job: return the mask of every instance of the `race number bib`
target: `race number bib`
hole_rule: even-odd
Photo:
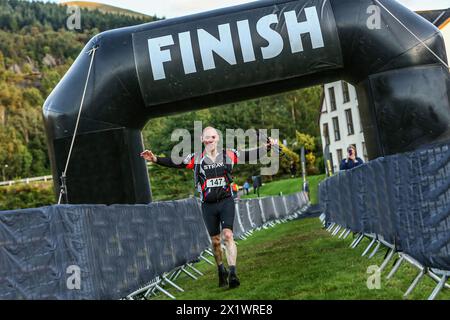
[[[216,178],[208,179],[206,182],[206,187],[209,188],[218,187],[222,187],[226,185],[225,177],[218,177],[220,178]]]

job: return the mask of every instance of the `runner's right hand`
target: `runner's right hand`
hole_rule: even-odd
[[[156,163],[157,161],[157,157],[151,152],[153,151],[147,150],[143,151],[140,155],[142,157],[146,160],[149,161]]]

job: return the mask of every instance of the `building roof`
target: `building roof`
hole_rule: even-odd
[[[448,9],[435,10],[421,11],[416,11],[417,15],[418,14],[432,23],[436,26],[441,29],[447,24],[450,22],[450,8],[446,8]]]

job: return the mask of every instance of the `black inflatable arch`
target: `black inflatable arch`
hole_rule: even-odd
[[[422,145],[450,138],[449,72],[442,62],[447,61],[443,39],[438,29],[424,19],[392,0],[379,0],[385,8],[378,7],[381,17],[379,28],[373,23],[376,1],[364,0],[323,0],[273,1],[264,0],[224,9],[104,32],[92,38],[67,73],[46,100],[43,110],[55,186],[58,193],[61,173],[64,169],[91,58],[86,52],[97,47],[76,140],[67,176],[68,199],[70,203],[146,203],[151,201],[151,193],[145,161],[138,156],[142,146],[141,131],[148,119],[343,79],[356,86],[369,158],[411,150]],[[412,36],[390,13],[399,18],[421,41]],[[442,61],[436,58],[423,43],[438,55]]]

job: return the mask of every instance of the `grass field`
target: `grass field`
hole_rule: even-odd
[[[345,240],[337,239],[324,230],[318,218],[307,218],[279,225],[267,230],[256,231],[249,239],[238,242],[238,274],[241,279],[241,285],[238,289],[218,288],[217,268],[201,261],[196,267],[206,274],[195,281],[182,274],[177,282],[186,290],[182,294],[171,287],[170,291],[179,299],[195,300],[208,299],[216,300],[227,299],[339,299],[403,299],[403,294],[419,272],[405,262],[392,280],[387,281],[385,277],[391,269],[394,259],[382,275],[379,289],[368,289],[367,284],[368,278],[371,274],[367,273],[369,267],[373,265],[381,266],[386,249],[381,250],[371,259],[360,256],[370,241],[366,239],[355,249],[350,249],[349,245],[353,239],[351,235]],[[265,185],[261,189],[261,196],[276,195],[281,191],[285,194],[298,192],[301,184],[301,178],[276,181]],[[426,299],[435,286],[435,282],[426,276],[407,299]],[[312,204],[317,202],[317,185],[326,176],[320,175],[309,177]],[[450,299],[450,290],[443,290],[437,299]],[[155,299],[166,299],[161,294]]]
[[[264,185],[260,188],[260,197],[266,196],[277,195],[281,192],[285,195],[301,191],[302,186],[303,182],[302,178],[294,178],[290,179],[280,180],[268,183]],[[309,184],[311,203],[315,204],[318,200],[317,195],[318,186],[319,182],[325,179],[325,175],[308,176],[307,179]],[[247,198],[255,198],[256,196],[251,188],[249,196],[240,197],[244,199]]]
[[[381,288],[369,290],[367,286],[368,267],[372,265],[381,265],[386,250],[380,250],[371,260],[360,255],[369,242],[365,240],[355,249],[347,248],[352,240],[351,236],[344,240],[333,237],[323,229],[318,218],[308,218],[279,225],[274,228],[255,232],[249,239],[238,242],[238,274],[241,280],[241,285],[238,289],[219,288],[215,267],[202,262],[195,266],[206,275],[194,281],[183,274],[176,282],[186,290],[181,293],[172,288],[168,289],[179,299],[195,300],[208,299],[216,300],[225,299],[378,299],[403,299],[403,294],[417,274],[417,270],[405,263],[391,280],[387,281],[385,278],[392,265],[381,275]],[[407,299],[426,299],[436,284],[426,276]],[[437,299],[450,299],[450,290],[443,290]],[[160,293],[155,299],[165,299]]]

